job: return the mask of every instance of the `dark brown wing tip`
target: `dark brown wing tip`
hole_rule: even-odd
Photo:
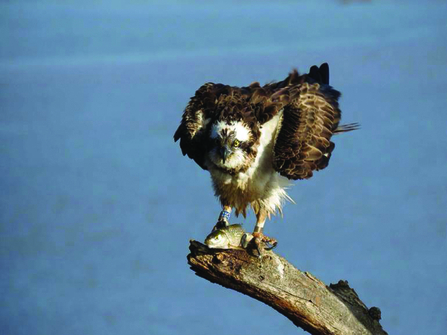
[[[315,80],[318,83],[322,82],[321,81],[321,77],[319,69],[316,65],[313,65],[309,70],[308,76]]]
[[[360,129],[360,124],[358,123],[348,123],[350,124],[340,125],[335,129],[334,134],[338,133],[347,132]]]
[[[329,67],[328,63],[324,63],[320,65],[319,70],[321,78],[323,84],[329,85]]]
[[[174,138],[174,142],[176,142],[180,139],[181,135],[180,132],[181,134],[181,127],[182,129],[181,124],[176,131],[173,137]]]
[[[324,63],[319,66],[313,65],[309,70],[308,76],[320,84],[329,85],[329,67],[328,63]]]

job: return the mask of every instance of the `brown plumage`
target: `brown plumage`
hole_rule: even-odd
[[[175,141],[180,140],[180,145],[183,153],[196,161],[203,169],[208,169],[204,162],[206,154],[211,148],[209,138],[211,125],[218,120],[236,121],[243,120],[251,128],[253,135],[253,140],[247,147],[254,150],[254,146],[259,139],[261,126],[282,110],[282,119],[274,148],[274,158],[272,163],[276,171],[290,179],[306,179],[312,177],[313,171],[323,170],[328,164],[335,145],[330,141],[333,134],[356,129],[359,125],[355,124],[339,127],[341,113],[338,103],[340,93],[329,86],[329,66],[325,63],[318,67],[313,65],[308,74],[301,75],[295,70],[283,81],[267,84],[262,87],[256,82],[241,88],[220,84],[207,83],[200,87],[186,108],[181,123],[174,136]]]

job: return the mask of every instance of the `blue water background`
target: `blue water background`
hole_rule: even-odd
[[[0,4],[0,241],[0,335],[95,334],[303,334],[290,321],[260,302],[196,277],[185,262],[190,238],[202,240],[209,232],[221,209],[212,191],[208,173],[183,156],[172,138],[188,99],[201,84],[208,81],[239,85],[283,79],[294,67],[304,72],[313,64],[330,63],[332,85],[343,93],[341,101],[344,122],[361,122],[361,130],[335,138],[336,148],[329,167],[307,181],[297,181],[289,193],[297,205],[286,204],[283,217],[266,223],[266,233],[279,239],[277,251],[302,271],[309,271],[328,284],[345,278],[368,306],[379,306],[382,311],[382,325],[391,335],[424,334],[445,335],[447,331],[447,122],[447,1],[170,1],[5,1]],[[252,214],[244,221],[246,229],[253,229],[254,219]]]

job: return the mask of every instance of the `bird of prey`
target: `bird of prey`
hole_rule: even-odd
[[[255,82],[246,87],[235,87],[222,84],[207,83],[199,88],[186,107],[180,125],[174,135],[174,140],[179,141],[182,153],[192,159],[203,169],[210,173],[215,194],[219,199],[222,207],[215,229],[229,225],[229,215],[233,208],[238,216],[241,212],[245,217],[247,208],[251,206],[256,216],[256,224],[252,234],[267,245],[276,245],[276,241],[264,235],[263,230],[266,219],[277,213],[282,213],[282,206],[286,200],[293,201],[286,192],[291,180],[312,178],[313,172],[327,167],[335,146],[331,139],[332,135],[357,129],[358,124],[339,125],[341,114],[338,102],[341,93],[329,86],[329,66],[325,62],[320,67],[313,65],[307,74],[300,75],[295,69],[284,81],[269,83],[263,86]]]

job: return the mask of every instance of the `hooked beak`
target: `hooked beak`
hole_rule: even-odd
[[[220,154],[222,158],[224,165],[226,161],[226,160],[228,157],[232,152],[227,146],[224,146],[220,148]]]

